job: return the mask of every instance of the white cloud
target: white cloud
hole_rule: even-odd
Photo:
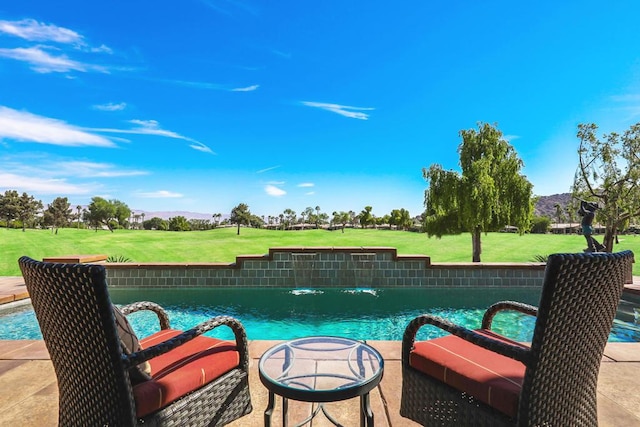
[[[518,135],[503,135],[503,139],[509,142],[522,138]]]
[[[137,170],[123,170],[117,169],[115,165],[103,163],[80,161],[62,161],[55,164],[53,169],[63,175],[87,178],[102,178],[125,177],[133,176],[148,175],[149,172]]]
[[[39,22],[33,19],[24,19],[19,21],[12,21],[0,20],[0,32],[18,37],[28,41],[37,42],[57,43],[67,45],[71,45],[75,48],[84,51],[94,53],[104,53],[113,54],[112,49],[103,44],[97,47],[89,46],[82,35],[73,30],[51,24],[47,24]]]
[[[110,103],[98,105],[94,105],[93,108],[98,110],[107,111],[119,111],[124,110],[127,106],[128,105],[124,102],[120,102],[122,103]]]
[[[278,49],[271,49],[271,52],[277,56],[278,56],[285,59],[290,59],[292,58],[292,54],[277,50]]]
[[[84,146],[113,147],[116,145],[112,141],[99,135],[94,134],[59,120],[53,119],[32,114],[27,112],[19,111],[6,107],[0,105],[0,139],[5,138],[18,141],[39,143],[63,146]]]
[[[131,133],[154,135],[162,136],[172,138],[179,139],[192,140],[177,133],[172,131],[162,129],[159,124],[156,120],[129,120],[130,123],[139,125],[139,127],[131,130]]]
[[[268,171],[273,170],[280,167],[280,165],[276,166],[270,167],[256,171],[257,174],[263,173]]]
[[[26,19],[18,21],[10,21],[0,20],[0,32],[19,37],[29,41],[50,42],[55,42],[67,44],[84,44],[82,36],[76,32],[72,30],[51,24],[44,24],[32,19]]]
[[[231,89],[231,91],[236,92],[248,92],[257,90],[259,87],[259,85],[254,85],[250,86],[241,88],[237,88]]]
[[[136,193],[137,196],[145,198],[182,198],[183,194],[172,192],[165,190],[158,190],[160,191],[150,192],[142,192]]]
[[[283,196],[287,194],[286,191],[283,190],[273,185],[266,185],[264,188],[265,192],[270,196],[279,197]]]
[[[11,188],[20,192],[24,192],[38,194],[53,194],[78,195],[91,194],[95,192],[95,188],[89,185],[78,185],[69,183],[63,179],[51,179],[29,176],[6,173],[0,173],[0,188]]]
[[[161,128],[159,123],[155,120],[131,120],[128,122],[139,126],[132,129],[97,128],[91,128],[87,129],[95,132],[118,133],[127,134],[150,135],[160,136],[170,138],[183,140],[193,143],[188,146],[194,149],[203,152],[215,154],[207,145],[192,138],[187,137],[172,131]]]
[[[316,193],[312,191],[310,192],[305,193],[305,195],[310,196],[315,194]]]
[[[314,187],[315,184],[313,183],[301,183],[296,186],[300,187],[304,187],[302,188],[307,187],[307,188],[310,187]]]
[[[12,49],[0,48],[0,56],[25,62],[31,65],[31,69],[39,73],[63,72],[74,71],[85,72],[92,71],[104,73],[108,73],[108,70],[104,67],[89,64],[80,62],[70,59],[65,55],[54,56],[44,50],[42,45],[26,48],[16,48]]]
[[[192,148],[198,151],[204,152],[206,153],[215,154],[208,146],[202,143],[198,142],[193,142],[195,143],[188,145]]]
[[[304,105],[316,108],[324,109],[349,118],[353,118],[363,120],[368,120],[370,114],[363,113],[359,111],[367,111],[374,110],[374,108],[368,107],[356,107],[336,104],[322,103],[316,102],[302,101],[301,103]]]

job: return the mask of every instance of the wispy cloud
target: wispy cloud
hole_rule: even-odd
[[[0,172],[0,188],[10,188],[15,189],[20,192],[25,192],[37,194],[52,194],[57,195],[61,194],[70,195],[80,195],[93,194],[96,190],[95,186],[88,184],[83,184],[79,185],[70,183],[63,179],[51,179],[31,176]]]
[[[517,135],[503,135],[503,139],[509,142],[516,140],[521,138],[521,136]]]
[[[46,42],[54,42],[68,44],[76,44],[80,45],[85,43],[82,36],[76,32],[72,30],[54,25],[41,23],[33,19],[26,19],[18,21],[12,21],[0,20],[0,32],[16,36],[29,41]]]
[[[616,104],[612,109],[618,111],[623,111],[622,117],[623,116],[625,120],[636,120],[640,115],[640,94],[636,93],[629,93],[631,94],[616,95],[611,97],[612,101]]]
[[[301,183],[296,186],[306,188],[310,187],[314,187],[315,185],[314,183],[310,183],[306,182],[308,183]]]
[[[257,90],[259,87],[259,85],[254,85],[250,86],[241,88],[237,88],[231,89],[231,91],[236,92],[248,92]]]
[[[202,143],[197,141],[192,144],[188,145],[192,148],[198,151],[199,151],[211,154],[215,154],[209,147]]]
[[[264,188],[265,192],[269,195],[275,197],[279,197],[283,196],[287,194],[284,190],[273,185],[266,185]]]
[[[60,51],[71,49],[85,53],[102,53],[113,54],[112,49],[103,44],[99,46],[91,46],[82,35],[73,30],[51,24],[42,23],[32,19],[24,19],[17,21],[0,20],[0,34],[5,34],[17,37],[27,41],[37,43],[27,47],[7,48],[0,49],[0,57],[8,58],[27,63],[33,71],[40,73],[50,73],[54,72],[63,73],[74,71],[81,72],[89,72],[110,73],[107,67],[71,59],[66,53]]]
[[[316,192],[313,191],[305,193],[306,197],[307,196],[315,195],[315,193]]]
[[[278,56],[285,59],[290,59],[292,58],[292,54],[280,51],[275,49],[271,49],[271,52],[277,56]]]
[[[138,196],[144,198],[180,198],[184,197],[182,193],[177,193],[165,190],[158,190],[160,191],[148,192],[139,192],[135,194]]]
[[[192,87],[203,89],[216,90],[229,90],[229,87],[222,84],[217,83],[205,82],[201,82],[178,80],[158,79],[155,81],[183,86]]]
[[[306,106],[323,109],[346,117],[351,118],[363,120],[368,120],[370,114],[363,113],[359,111],[369,111],[374,110],[374,108],[368,107],[358,107],[335,104],[304,101],[300,102]]]
[[[33,46],[35,47],[10,49],[4,48],[0,48],[0,57],[4,57],[24,62],[30,64],[31,69],[39,73],[64,72],[72,71],[109,73],[108,69],[102,66],[85,63],[69,59],[65,54],[54,56],[43,49],[47,48],[43,46]]]
[[[63,161],[55,163],[55,168],[56,172],[62,175],[79,177],[84,178],[107,178],[126,177],[148,175],[149,173],[145,171],[135,170],[123,170],[112,164],[83,161]]]
[[[223,91],[240,92],[248,92],[257,90],[261,85],[254,85],[243,87],[235,87],[228,84],[215,83],[209,82],[189,81],[181,80],[159,79],[153,80],[158,82],[176,85],[200,89]]]
[[[90,128],[88,129],[94,132],[116,133],[127,134],[152,135],[183,140],[193,143],[188,145],[195,150],[212,154],[215,154],[207,145],[192,138],[187,137],[175,132],[161,128],[159,123],[155,120],[139,120],[131,120],[128,122],[138,126],[131,129],[101,128]]]
[[[258,9],[254,6],[245,1],[231,0],[202,0],[202,3],[206,5],[210,8],[218,12],[228,16],[233,16],[239,11],[245,12],[257,16],[258,14]]]
[[[4,106],[0,106],[0,140],[4,138],[24,142],[31,142],[63,146],[84,146],[107,147],[115,147],[113,141],[104,137],[87,131],[81,128],[68,124],[63,121],[36,115],[28,112],[18,111]]]
[[[278,166],[274,166],[263,169],[256,171],[257,174],[259,174],[276,169],[280,167],[280,165],[276,165]]]
[[[615,102],[619,102],[623,103],[627,102],[636,103],[640,103],[640,94],[639,94],[633,93],[635,94],[631,94],[615,95],[610,98]]]
[[[77,49],[93,53],[113,53],[112,49],[103,44],[99,46],[90,46],[82,35],[77,32],[70,29],[40,22],[33,19],[25,19],[17,21],[12,21],[0,20],[0,32],[21,38],[28,41],[36,42],[57,43],[65,45],[70,45]]]
[[[122,103],[111,103],[96,105],[93,106],[93,108],[98,110],[105,111],[119,111],[124,110],[127,106],[128,105],[124,102],[120,102]]]

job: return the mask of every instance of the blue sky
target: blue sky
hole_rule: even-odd
[[[600,126],[600,133],[621,132],[640,120],[640,33],[637,29],[640,1],[543,1],[526,3],[509,1],[340,1],[174,0],[109,2],[22,0],[0,4],[0,192],[11,188],[34,195],[46,204],[59,196],[66,196],[73,205],[88,204],[93,196],[122,200],[135,210],[173,210],[227,214],[239,203],[246,203],[254,214],[267,215],[319,206],[323,212],[361,210],[368,204],[378,216],[403,207],[413,215],[422,213],[425,183],[421,170],[436,162],[448,169],[458,169],[459,130],[473,128],[480,122],[496,123],[524,161],[524,171],[538,196],[568,192],[577,166],[576,124],[594,122]]]

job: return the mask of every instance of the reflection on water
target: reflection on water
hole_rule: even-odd
[[[471,328],[479,328],[484,309],[498,300],[513,300],[537,305],[540,289],[479,288],[402,288],[398,289],[380,288],[321,289],[305,288],[293,289],[273,288],[208,288],[204,289],[110,289],[113,303],[120,304],[145,300],[157,302],[169,311],[173,328],[186,329],[217,315],[228,315],[238,318],[246,328],[249,339],[289,339],[312,335],[333,335],[365,340],[401,340],[406,324],[417,315],[424,313],[434,314]],[[42,339],[33,312],[29,307],[3,315],[0,325],[0,339]],[[609,341],[640,341],[640,325],[636,316],[640,311],[638,304],[622,301]],[[492,325],[496,331],[519,341],[530,341],[535,319],[530,316],[512,312],[496,316]],[[129,317],[132,325],[142,337],[158,329],[156,317],[150,313],[137,313]],[[441,331],[430,326],[421,329],[418,339],[424,339],[442,335]],[[212,334],[227,339],[232,337],[228,329]]]

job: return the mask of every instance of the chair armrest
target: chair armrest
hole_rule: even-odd
[[[155,303],[146,301],[132,303],[119,308],[124,315],[128,315],[135,312],[145,310],[149,310],[155,312],[158,318],[160,325],[160,330],[169,329],[170,327],[170,321],[168,315],[164,309],[159,305]]]
[[[249,362],[248,349],[248,342],[245,330],[242,324],[236,319],[226,316],[218,316],[202,323],[168,340],[129,355],[122,354],[122,362],[126,368],[136,365],[168,352],[193,339],[219,326],[227,326],[232,329],[235,337],[236,346],[240,356],[240,365],[244,370],[248,369]]]
[[[527,365],[530,357],[530,350],[521,346],[507,343],[503,341],[497,340],[477,332],[452,323],[444,319],[432,315],[424,314],[413,319],[407,326],[404,333],[402,343],[402,364],[407,366],[409,362],[409,355],[414,346],[416,334],[421,327],[427,324],[437,327],[481,347],[519,361]]]
[[[490,330],[493,318],[498,312],[507,310],[516,311],[536,317],[538,309],[534,306],[514,301],[500,301],[490,306],[486,311],[483,317],[482,322],[481,328]]]

